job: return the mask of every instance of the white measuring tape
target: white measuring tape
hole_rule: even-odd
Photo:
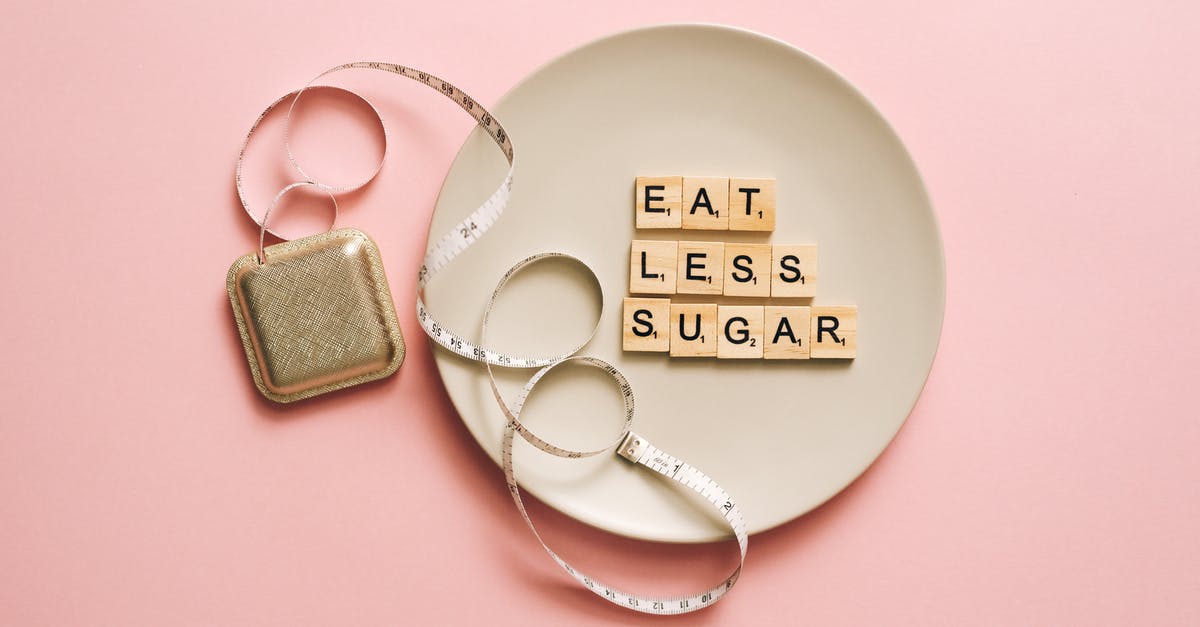
[[[748,538],[742,513],[726,491],[704,473],[658,448],[631,430],[634,417],[634,396],[630,385],[619,369],[597,358],[576,355],[594,336],[602,315],[587,339],[565,354],[543,357],[510,355],[486,348],[487,323],[497,298],[511,278],[534,263],[549,259],[563,259],[577,263],[588,271],[598,291],[603,291],[595,274],[584,262],[567,253],[551,252],[539,253],[517,263],[504,274],[485,307],[479,344],[447,329],[430,314],[424,302],[424,288],[437,273],[476,242],[500,218],[508,202],[512,185],[514,152],[510,138],[497,119],[464,92],[443,79],[406,66],[376,62],[356,62],[336,66],[320,74],[303,87],[273,102],[254,122],[240,150],[235,171],[237,193],[246,212],[265,231],[265,216],[261,221],[250,208],[243,188],[243,165],[249,142],[265,118],[275,107],[290,98],[288,121],[301,95],[309,89],[322,88],[344,91],[368,104],[384,129],[384,150],[378,167],[361,183],[349,186],[333,186],[314,180],[298,164],[285,137],[288,159],[303,179],[287,187],[281,194],[299,184],[313,186],[332,194],[355,190],[369,183],[380,172],[387,150],[387,134],[378,110],[358,94],[342,88],[312,85],[315,81],[334,72],[355,68],[378,70],[394,73],[427,85],[456,103],[474,118],[502,150],[510,166],[497,191],[429,249],[418,274],[416,308],[418,320],[432,341],[459,355],[484,364],[494,396],[508,422],[502,440],[502,466],[509,489],[522,518],[553,560],[574,579],[597,595],[617,605],[650,614],[679,614],[699,610],[720,600],[737,581],[746,557]],[[658,473],[700,494],[724,519],[734,534],[739,550],[739,564],[729,576],[715,586],[696,594],[665,598],[631,594],[602,583],[576,569],[554,552],[540,536],[523,503],[513,464],[513,444],[517,434],[539,450],[562,458],[590,457],[614,451],[624,459]],[[529,395],[546,374],[563,365],[579,365],[598,368],[614,379],[624,400],[625,420],[622,430],[611,444],[598,450],[580,451],[559,447],[537,436],[522,423],[519,417]],[[492,369],[496,367],[538,369],[511,402],[503,398]]]

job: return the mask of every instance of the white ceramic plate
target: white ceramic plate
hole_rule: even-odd
[[[516,86],[492,110],[514,138],[517,162],[511,206],[495,229],[433,281],[427,292],[430,309],[450,328],[476,339],[483,305],[502,272],[519,258],[550,249],[571,252],[592,265],[604,288],[603,316],[597,336],[583,352],[612,362],[629,377],[638,399],[635,429],[663,448],[703,469],[726,487],[742,506],[751,532],[762,531],[808,512],[847,486],[880,454],[905,420],[923,387],[937,347],[944,310],[944,262],[938,227],[921,180],[902,143],[871,103],[835,72],[800,50],[759,34],[718,26],[672,25],[627,32],[593,42],[552,61]],[[819,243],[819,288],[813,303],[859,305],[858,358],[852,361],[819,360],[792,362],[686,360],[620,351],[621,301],[627,294],[629,245],[636,238]],[[728,532],[670,485],[614,456],[572,461],[552,458],[520,443],[516,459],[522,484],[549,505],[577,519],[617,533],[645,539],[688,542],[715,540]],[[778,192],[777,230],[771,234],[634,230],[633,186],[636,175],[774,176]],[[584,337],[599,308],[579,270],[564,264],[522,274],[500,301],[492,345],[526,354],[550,354]],[[531,401],[526,414],[532,427],[565,446],[598,446],[612,438],[621,421],[619,395],[597,370],[575,368],[551,376]],[[492,142],[477,132],[465,143],[444,183],[431,226],[431,237],[438,237],[485,199],[504,175],[505,163]],[[480,366],[437,348],[436,360],[449,395],[469,430],[488,454],[498,460],[503,422]],[[531,372],[509,372],[503,380],[514,391]]]

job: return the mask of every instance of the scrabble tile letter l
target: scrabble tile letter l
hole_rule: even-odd
[[[636,294],[668,295],[676,293],[676,271],[678,244],[676,241],[662,241],[634,240],[631,244],[629,292]]]

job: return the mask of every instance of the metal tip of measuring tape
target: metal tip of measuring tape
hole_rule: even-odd
[[[620,456],[634,463],[638,463],[645,452],[648,445],[647,441],[643,438],[635,433],[630,431],[618,447],[617,451]]]

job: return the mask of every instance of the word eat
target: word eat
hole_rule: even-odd
[[[675,229],[753,231],[773,231],[775,226],[775,179],[745,178],[677,177],[637,177],[635,186],[636,202],[635,226],[639,229]]]

